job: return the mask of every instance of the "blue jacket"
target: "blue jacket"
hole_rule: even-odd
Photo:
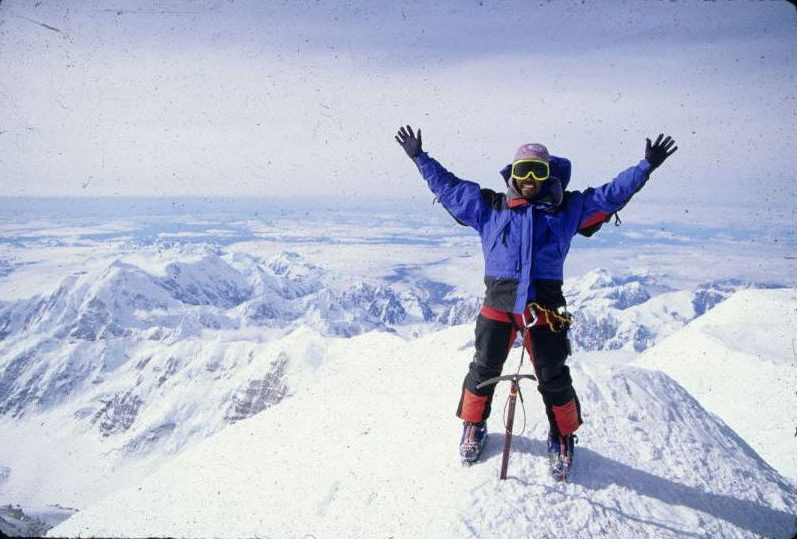
[[[480,233],[485,269],[485,306],[507,312],[522,313],[528,303],[533,300],[553,308],[565,304],[561,290],[564,261],[575,233],[590,235],[615,212],[622,208],[647,180],[650,172],[650,164],[645,160],[623,171],[611,181],[597,188],[588,188],[583,191],[566,191],[571,169],[569,159],[551,156],[551,178],[543,184],[544,190],[531,204],[517,192],[509,180],[509,167],[501,170],[508,187],[506,195],[482,188],[476,183],[458,178],[423,151],[414,161],[437,199],[459,223],[473,228]]]

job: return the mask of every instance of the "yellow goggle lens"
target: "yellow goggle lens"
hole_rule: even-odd
[[[550,178],[550,171],[549,164],[544,161],[536,159],[517,160],[512,165],[511,174],[512,178],[521,181],[531,179],[538,181],[544,181]]]

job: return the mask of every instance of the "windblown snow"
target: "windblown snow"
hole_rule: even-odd
[[[457,448],[461,427],[453,415],[461,380],[471,356],[472,326],[462,325],[412,340],[376,331],[347,339],[327,338],[307,331],[301,339],[322,348],[323,363],[296,394],[255,416],[235,424],[187,450],[137,484],[121,489],[78,513],[51,531],[52,535],[110,536],[425,537],[611,536],[632,537],[789,537],[795,530],[797,496],[793,485],[765,462],[742,438],[663,372],[632,366],[632,352],[579,352],[571,360],[573,376],[584,407],[585,425],[581,428],[571,483],[559,484],[548,477],[544,441],[547,429],[539,397],[531,386],[526,386],[526,432],[514,440],[508,481],[498,481],[502,435],[501,405],[506,397],[506,387],[498,390],[484,462],[469,468],[459,466]],[[765,304],[793,297],[794,291],[746,292]],[[720,335],[732,336],[719,315],[711,326]],[[508,362],[515,364],[520,354],[516,348]]]

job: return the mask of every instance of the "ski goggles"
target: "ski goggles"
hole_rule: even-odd
[[[532,179],[538,181],[544,181],[550,178],[550,168],[547,162],[537,159],[525,159],[516,161],[512,164],[511,173],[511,178],[521,181]]]

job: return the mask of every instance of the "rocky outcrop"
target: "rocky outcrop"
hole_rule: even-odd
[[[227,421],[233,423],[252,416],[280,402],[286,394],[287,388],[285,381],[285,373],[289,360],[287,354],[280,354],[277,359],[273,362],[271,370],[261,378],[250,380],[247,385],[236,393],[233,397],[225,415]]]

